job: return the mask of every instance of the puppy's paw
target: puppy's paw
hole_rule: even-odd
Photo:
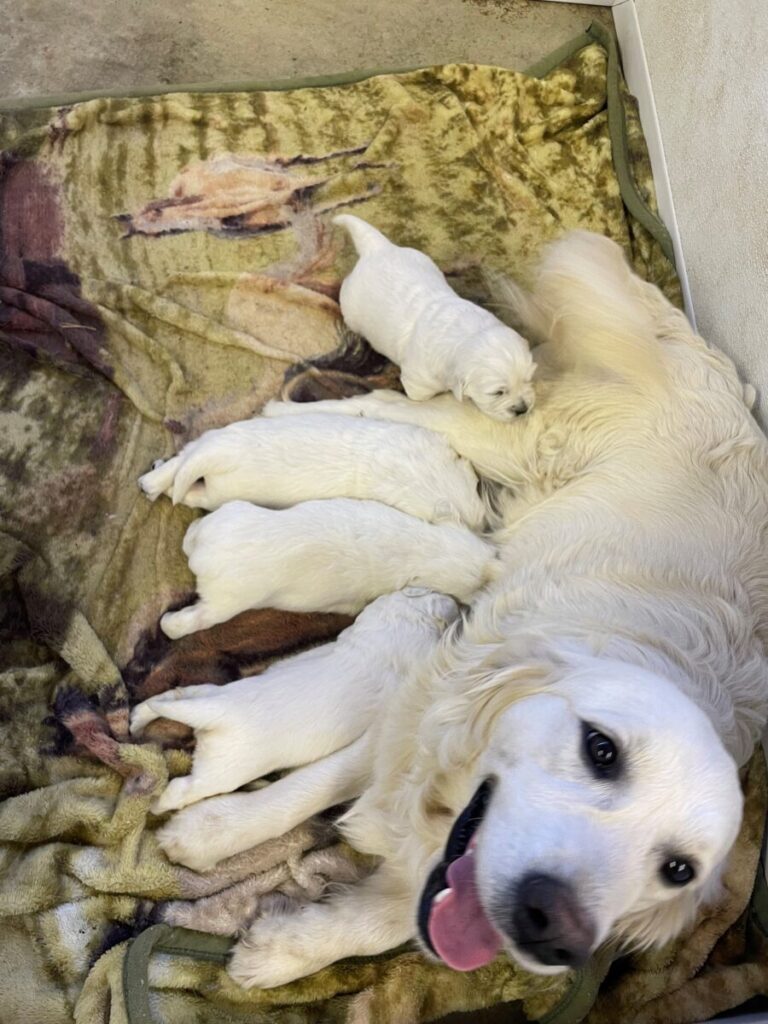
[[[138,481],[139,486],[150,501],[154,501],[163,494],[170,494],[179,463],[179,457],[175,456],[167,460],[156,460],[153,465],[153,469],[141,476]]]
[[[289,415],[294,412],[306,412],[307,410],[303,408],[306,403],[296,403],[288,402],[277,399],[272,399],[263,406],[261,413],[262,417],[272,418],[284,415]]]
[[[322,957],[318,958],[317,949],[309,950],[308,936],[303,934],[302,926],[304,915],[301,907],[293,914],[277,916],[260,917],[253,923],[235,948],[227,969],[229,974],[235,982],[245,988],[257,987],[267,989],[287,984],[314,972],[325,965]]]
[[[206,724],[205,717],[201,717],[202,701],[207,698],[215,698],[221,695],[221,688],[214,684],[202,684],[185,687],[177,687],[151,697],[135,706],[130,715],[130,733],[135,736],[140,735],[150,723],[160,718],[164,718],[183,723],[195,728]]]
[[[165,789],[153,802],[151,809],[154,814],[158,815],[183,808],[201,799],[212,795],[211,788],[201,789],[198,781],[191,775],[171,779]]]
[[[168,859],[199,872],[209,871],[220,861],[237,852],[243,847],[234,850],[230,833],[233,822],[233,813],[225,798],[213,798],[190,806],[174,814],[170,821],[160,828],[156,834],[158,842]]]
[[[153,698],[149,698],[133,708],[130,717],[130,735],[137,736],[141,735],[148,725],[160,717],[160,713],[152,705]]]
[[[217,620],[213,619],[200,601],[198,603],[181,609],[177,611],[167,612],[160,618],[160,627],[163,633],[170,639],[174,640],[198,631],[206,629],[215,624]]]

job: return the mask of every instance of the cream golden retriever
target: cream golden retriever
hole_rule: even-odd
[[[446,394],[418,404],[392,392],[312,405],[312,415],[347,415],[420,426],[443,436],[481,475],[504,486],[494,538],[504,569],[502,577],[475,595],[467,612],[409,667],[349,743],[347,700],[377,672],[342,681],[328,728],[344,738],[328,757],[297,769],[305,813],[361,793],[341,824],[354,847],[380,858],[379,867],[367,880],[289,915],[257,918],[236,946],[229,970],[243,986],[281,985],[347,956],[378,954],[414,937],[432,954],[458,970],[474,969],[504,951],[529,970],[547,974],[579,965],[609,937],[634,945],[660,944],[674,936],[717,891],[719,876],[738,831],[742,806],[737,770],[748,758],[768,716],[768,446],[748,410],[753,396],[728,359],[693,334],[683,315],[631,272],[618,246],[598,236],[576,232],[549,246],[529,294],[507,285],[505,297],[524,336],[537,340],[537,404],[527,415],[505,424]],[[214,797],[179,810],[158,834],[172,858],[202,870],[233,849],[211,837],[235,835],[240,846],[263,833],[263,816],[286,814],[285,801],[277,808],[266,790]],[[292,732],[312,734],[317,724],[306,703],[316,684],[310,673],[287,693]],[[265,411],[268,417],[307,415],[303,407],[273,402]]]

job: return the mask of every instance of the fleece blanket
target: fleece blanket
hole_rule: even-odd
[[[668,238],[653,214],[653,184],[634,105],[621,86],[612,39],[594,29],[527,75],[492,67],[456,65],[289,87],[176,92],[161,96],[81,98],[7,110],[0,117],[0,425],[2,512],[0,533],[0,1021],[27,1024],[190,1022],[418,1022],[458,1010],[523,999],[530,1015],[563,1021],[583,1019],[612,957],[604,950],[584,973],[553,978],[530,977],[503,959],[469,976],[426,962],[413,947],[368,962],[348,961],[281,990],[244,992],[222,969],[232,937],[267,899],[318,899],[331,883],[357,879],[368,867],[339,841],[329,816],[199,875],[167,862],[155,842],[150,800],[170,778],[189,769],[191,735],[162,721],[140,745],[129,741],[129,704],[173,686],[238,679],[289,653],[330,638],[348,623],[342,616],[257,612],[172,644],[157,630],[159,613],[190,598],[194,584],[181,553],[181,540],[194,512],[144,500],[136,486],[137,475],[205,430],[252,415],[279,392],[304,401],[397,385],[397,370],[339,327],[338,285],[354,258],[349,245],[328,227],[331,210],[355,209],[400,241],[429,251],[463,294],[483,301],[481,264],[522,277],[544,240],[576,226],[601,231],[622,243],[640,273],[679,297]],[[669,988],[690,992],[681,1021],[705,1015],[695,989],[704,971],[729,972],[728,1005],[757,990],[767,977],[745,921],[765,808],[765,789],[758,765],[745,779],[750,801],[727,902],[660,964],[641,959],[628,965],[592,1009],[594,1020],[631,1019],[627,1006],[661,1005]]]

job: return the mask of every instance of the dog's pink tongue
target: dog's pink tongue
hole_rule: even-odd
[[[467,853],[450,864],[447,873],[447,880],[451,890],[440,902],[433,904],[429,918],[429,934],[433,947],[446,964],[455,970],[470,971],[485,965],[495,958],[502,946],[502,938],[487,918],[479,901],[475,881],[474,855]]]

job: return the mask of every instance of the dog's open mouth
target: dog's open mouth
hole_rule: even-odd
[[[478,788],[470,802],[455,822],[447,842],[443,858],[430,874],[423,891],[419,907],[418,926],[422,939],[431,951],[453,969],[464,971],[473,970],[493,960],[503,946],[503,938],[489,920],[479,900],[475,877],[474,836],[483,819],[492,791],[492,783],[487,779]]]

